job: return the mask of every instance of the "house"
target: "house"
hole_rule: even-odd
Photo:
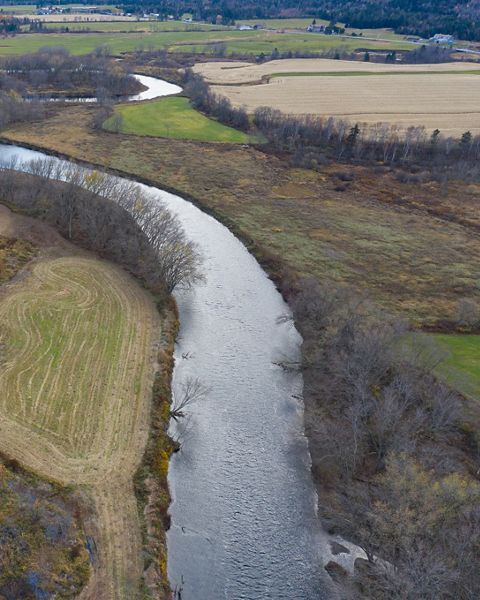
[[[253,30],[253,28],[252,26],[243,24],[244,25],[239,25],[238,28],[239,31],[248,31]]]
[[[323,25],[316,25],[310,24],[306,29],[307,32],[320,33],[325,33],[325,26]]]
[[[452,35],[442,34],[436,34],[429,40],[431,43],[442,44],[452,44],[456,41]]]

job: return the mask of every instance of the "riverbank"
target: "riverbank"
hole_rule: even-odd
[[[40,324],[33,334],[41,337],[31,348],[24,345],[8,361],[7,375],[20,364],[28,348],[34,355],[30,362],[38,367],[32,380],[44,379],[42,387],[48,389],[56,375],[66,368],[70,376],[60,376],[48,398],[56,413],[70,415],[62,422],[52,418],[41,426],[36,420],[14,418],[14,409],[9,409],[2,425],[2,449],[21,464],[42,476],[71,487],[80,498],[77,512],[86,532],[92,568],[89,580],[82,562],[82,577],[88,582],[80,597],[97,599],[132,598],[139,594],[160,600],[170,598],[166,566],[166,548],[165,531],[168,527],[167,511],[169,503],[167,475],[169,456],[176,446],[167,434],[171,395],[170,384],[173,365],[173,347],[178,323],[175,303],[172,298],[142,289],[144,284],[113,264],[68,242],[46,223],[3,208],[1,217],[2,227],[8,234],[34,241],[41,247],[32,263],[27,263],[24,277],[3,294],[0,316],[9,327],[14,319],[7,309],[19,294],[25,297],[25,311],[32,311],[31,322]],[[73,301],[87,323],[83,328],[63,323],[62,317],[76,314],[69,306],[70,294],[78,292],[98,301],[85,303]],[[102,317],[101,339],[107,339],[106,346],[87,339],[90,320],[97,336],[96,319],[91,310],[105,305],[108,310]],[[52,356],[62,355],[62,361],[52,370],[35,358],[36,348],[42,348],[52,331],[56,333],[41,358],[48,363]],[[61,298],[48,296],[51,278],[65,290]],[[29,252],[28,243],[18,243],[11,249],[22,258]],[[52,321],[41,304],[44,298],[50,307],[55,306],[57,318]],[[122,317],[134,333],[124,341]],[[92,396],[91,386],[95,387],[96,407],[85,408]],[[5,393],[6,397],[25,402],[24,394]],[[4,374],[2,386],[16,380],[15,370],[10,379]],[[114,375],[120,352],[122,376]],[[27,447],[23,440],[29,425],[32,429]],[[69,368],[78,358],[85,367]],[[103,363],[102,349],[109,352],[107,364]],[[46,317],[49,324],[47,332],[40,326]],[[128,370],[123,363],[124,357],[130,357]],[[51,412],[44,401],[42,410]],[[119,316],[117,303],[124,309]],[[102,289],[102,280],[105,276],[108,280]],[[68,413],[69,407],[75,407],[73,414]],[[31,394],[37,389],[30,383]],[[25,324],[18,331],[29,330]],[[115,286],[123,284],[121,293]],[[100,440],[101,452],[95,448]],[[18,189],[19,203],[23,192]],[[70,398],[78,393],[81,399]],[[70,337],[63,334],[73,330]]]
[[[288,270],[284,270],[284,266],[281,261],[273,257],[269,259],[265,253],[264,259],[267,264],[270,261],[271,268],[276,270],[276,276],[278,282],[283,282],[283,290],[287,297],[288,297],[292,287],[294,287],[295,287],[295,280],[298,275],[299,274],[290,272]],[[279,265],[277,269],[275,269],[275,261],[277,260]],[[293,286],[292,285],[292,276],[293,278]],[[307,403],[308,401],[308,393],[307,395]],[[259,250],[256,247],[255,250]]]
[[[265,148],[146,138],[93,130],[95,107],[73,106],[56,110],[44,121],[11,128],[3,132],[4,140],[46,150],[116,171],[185,197],[213,214],[243,239],[274,275],[281,270],[357,287],[377,304],[392,313],[407,318],[416,326],[431,326],[454,317],[458,301],[471,294],[480,275],[479,219],[475,204],[479,185],[454,181],[449,183],[447,194],[440,183],[402,174],[386,167],[367,168],[329,163],[317,171],[297,168],[286,159],[269,154]]]

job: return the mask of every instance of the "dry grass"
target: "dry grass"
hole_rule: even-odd
[[[347,181],[344,176],[345,166],[324,167],[318,172],[292,168],[285,162],[258,149],[227,145],[204,144],[184,141],[141,138],[93,131],[91,125],[95,107],[69,107],[44,122],[17,127],[6,134],[10,139],[45,147],[94,163],[100,164],[145,178],[163,187],[195,199],[248,240],[257,256],[276,255],[282,268],[287,267],[298,273],[355,286],[364,291],[380,305],[419,324],[431,324],[454,315],[456,302],[464,296],[480,297],[477,283],[480,279],[480,217],[478,209],[479,186],[453,182],[447,190],[432,182],[401,183],[389,169],[377,171],[362,167],[348,168]]]
[[[371,124],[382,122],[402,127],[415,126],[424,126],[431,131],[438,128],[446,135],[458,137],[467,130],[480,134],[480,109],[478,103],[480,92],[480,79],[478,65],[471,63],[447,63],[439,65],[391,65],[318,59],[277,61],[263,65],[212,63],[196,67],[211,81],[224,83],[213,87],[214,91],[230,99],[235,106],[245,106],[250,113],[260,106],[269,106],[290,114],[313,114],[347,119],[352,122]],[[273,74],[279,75],[259,83],[252,83]],[[303,72],[305,76],[293,76]]]
[[[143,570],[140,526],[133,484],[133,476],[142,458],[148,436],[156,345],[160,334],[160,319],[153,301],[132,278],[119,268],[83,254],[66,256],[66,246],[52,252],[64,255],[50,259],[43,255],[30,267],[30,275],[4,286],[0,298],[0,327],[3,350],[0,380],[0,448],[37,473],[66,485],[82,486],[94,501],[96,520],[86,524],[97,543],[98,553],[93,575],[80,598],[89,600],[136,598]]]
[[[459,62],[424,65],[395,65],[380,63],[325,59],[281,59],[258,64],[238,61],[232,61],[199,63],[195,65],[193,70],[203,75],[208,82],[215,84],[237,84],[259,82],[264,78],[275,74],[290,73],[341,73],[364,72],[375,73],[406,72],[411,73],[428,71],[433,73],[440,72],[479,70],[480,64],[471,62]]]

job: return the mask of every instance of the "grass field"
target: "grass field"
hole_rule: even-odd
[[[478,198],[480,185],[450,182],[447,195],[439,183],[428,181],[421,183],[401,183],[389,169],[373,171],[369,168],[337,165],[325,166],[316,171],[293,168],[280,159],[252,147],[212,144],[178,140],[94,132],[91,123],[96,108],[76,106],[63,109],[46,121],[15,127],[3,133],[9,139],[45,147],[81,160],[102,164],[142,177],[196,199],[252,241],[259,257],[264,250],[281,258],[281,263],[298,273],[357,287],[365,292],[377,303],[392,312],[409,318],[416,324],[433,324],[439,319],[452,319],[459,299],[472,296],[480,300],[477,283],[480,279],[480,255]]]
[[[265,31],[238,31],[230,29],[226,31],[161,31],[145,32],[139,31],[128,33],[110,31],[102,33],[21,34],[14,37],[2,38],[0,42],[0,54],[18,54],[37,51],[41,47],[62,45],[67,48],[74,54],[82,54],[90,52],[100,45],[109,45],[113,54],[132,51],[139,47],[146,47],[155,49],[166,48],[181,52],[211,52],[213,48],[212,44],[219,42],[225,43],[228,53],[235,52],[254,55],[261,53],[270,53],[276,48],[280,51],[301,51],[318,52],[334,48],[344,48],[352,50],[359,47],[395,49],[410,47],[402,43],[392,42],[368,42],[329,36],[316,36],[278,33]]]
[[[237,32],[251,34],[247,38],[239,40],[235,39],[225,40],[225,54],[245,54],[249,55],[270,54],[276,49],[280,52],[323,52],[331,50],[340,50],[351,52],[359,48],[393,50],[411,49],[412,45],[402,41],[372,41],[355,38],[309,34],[294,34],[262,31],[256,32]],[[214,49],[208,44],[190,43],[186,40],[182,45],[172,46],[173,51],[187,51],[197,53],[212,53]]]
[[[70,31],[75,31],[88,29],[92,31],[109,32],[145,31],[146,32],[192,32],[205,31],[209,32],[216,31],[231,31],[230,28],[205,24],[190,24],[179,21],[138,21],[134,20],[114,21],[99,21],[95,22],[82,20],[75,22],[48,22],[48,28],[53,29],[61,28],[67,26]]]
[[[38,6],[34,3],[30,4],[1,4],[0,8],[3,12],[11,14],[34,14]],[[70,4],[62,4],[62,8],[84,8],[85,4],[77,4],[74,3]],[[107,10],[118,11],[116,7],[112,5],[94,5],[98,8]]]
[[[461,391],[466,395],[480,400],[480,335],[443,335],[438,334],[435,338],[441,347],[447,351],[447,357],[445,363],[441,368],[443,374]]]
[[[80,599],[125,599],[134,597],[144,568],[141,556],[142,541],[132,478],[142,458],[148,434],[153,376],[154,345],[159,339],[160,323],[154,302],[131,277],[113,265],[83,256],[65,256],[60,258],[42,259],[34,265],[29,276],[9,287],[0,298],[0,326],[2,350],[2,366],[0,374],[0,448],[37,473],[66,485],[82,486],[93,499],[98,519],[94,526],[98,555],[94,564],[94,574]]]
[[[211,142],[247,143],[251,140],[248,135],[238,130],[226,126],[204,115],[191,107],[188,99],[183,97],[175,97],[162,99],[146,103],[116,106],[115,112],[123,118],[121,129],[122,133],[144,136],[154,136],[177,139],[188,139]],[[112,117],[103,124],[106,130],[112,129]]]

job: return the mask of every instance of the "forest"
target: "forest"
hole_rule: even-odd
[[[147,8],[161,15],[172,15],[180,18],[184,12],[191,12],[195,19],[215,21],[218,15],[222,16],[224,23],[230,23],[238,19],[255,19],[301,17],[323,18],[358,28],[376,28],[385,27],[392,28],[399,33],[412,34],[430,37],[437,33],[449,33],[459,39],[472,40],[480,40],[480,0],[305,0],[301,2],[294,0],[266,0],[260,3],[249,0],[212,0],[208,2],[201,0],[138,0],[125,3],[122,7],[125,11],[134,13]]]

